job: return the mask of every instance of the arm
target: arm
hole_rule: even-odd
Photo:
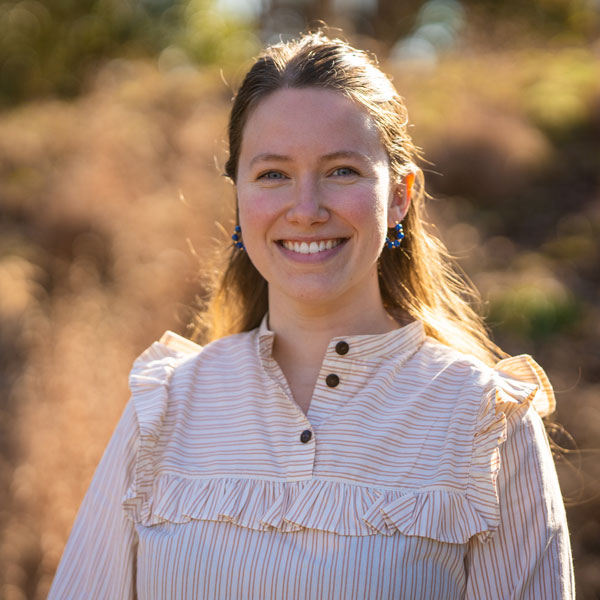
[[[564,508],[556,472],[542,421],[531,405],[507,406],[507,440],[500,448],[501,464],[497,484],[500,507],[500,526],[488,543],[472,537],[466,560],[467,578],[466,599],[471,600],[506,600],[510,599],[547,600],[564,600],[574,598],[574,581],[569,536]]]
[[[132,479],[138,443],[138,425],[133,403],[129,401],[100,462],[78,513],[49,594],[48,600],[104,599],[121,600],[136,598],[135,583],[137,540],[134,524],[126,515],[120,503]]]

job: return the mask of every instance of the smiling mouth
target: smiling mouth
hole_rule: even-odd
[[[286,240],[280,240],[278,243],[288,250],[301,254],[314,254],[328,250],[330,250],[341,244],[346,239],[342,238],[337,238],[335,239],[323,240],[307,242],[290,241]]]

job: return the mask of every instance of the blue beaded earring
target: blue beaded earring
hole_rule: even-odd
[[[390,239],[390,237],[386,235],[385,244],[389,249],[395,249],[400,247],[402,240],[405,236],[403,231],[403,227],[401,223],[397,223],[394,227],[395,235],[395,239]]]
[[[234,242],[234,246],[239,249],[243,251],[245,248],[243,243],[241,240],[241,228],[238,224],[234,229],[234,233],[231,237]]]

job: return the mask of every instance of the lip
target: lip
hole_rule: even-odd
[[[350,238],[336,237],[304,238],[290,238],[279,239],[274,243],[283,255],[296,262],[309,263],[316,263],[324,261],[339,253],[349,239]],[[310,254],[310,253],[305,254],[290,250],[283,245],[284,240],[288,242],[306,243],[310,245],[312,241],[318,243],[322,241],[326,242],[330,240],[339,240],[339,243],[334,247]]]

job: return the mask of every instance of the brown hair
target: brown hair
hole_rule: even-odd
[[[374,58],[338,39],[330,39],[320,32],[306,34],[296,40],[268,47],[257,59],[246,75],[235,97],[229,120],[229,157],[225,166],[225,174],[235,183],[244,127],[253,109],[267,96],[280,89],[315,87],[338,91],[366,109],[377,128],[388,155],[392,176],[397,180],[411,173],[416,175],[410,206],[403,223],[406,236],[400,250],[383,249],[379,261],[379,282],[384,306],[393,315],[407,314],[423,323],[428,334],[443,343],[480,358],[488,364],[493,364],[503,354],[490,339],[482,319],[471,306],[479,302],[478,294],[451,259],[443,243],[434,235],[424,219],[424,202],[426,198],[423,173],[415,164],[420,156],[408,133],[408,118],[404,103],[390,80],[379,68]],[[268,309],[267,283],[254,266],[246,253],[233,248],[213,298],[209,317],[212,321],[208,335],[212,338],[256,328]]]

